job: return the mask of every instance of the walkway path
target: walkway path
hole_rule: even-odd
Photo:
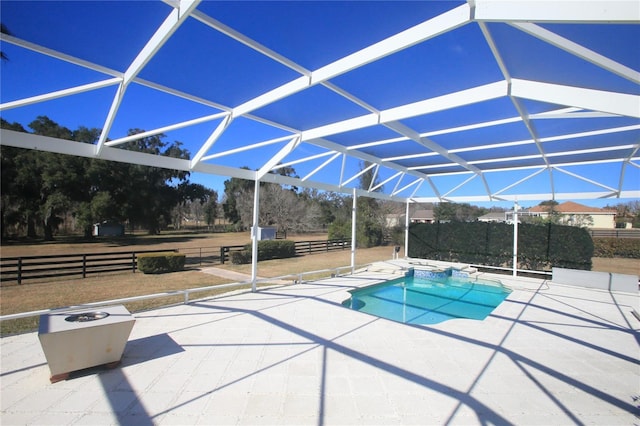
[[[233,271],[230,271],[225,269],[213,267],[209,267],[201,269],[202,272],[220,277],[229,279],[240,282],[247,281],[251,281],[251,275]]]
[[[202,272],[224,278],[231,280],[235,282],[251,282],[251,275],[219,268],[213,267],[208,267],[201,269]],[[273,284],[291,284],[291,281],[281,280],[273,280]],[[267,280],[268,278],[261,277],[257,277],[257,280]]]

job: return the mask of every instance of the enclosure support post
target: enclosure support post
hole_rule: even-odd
[[[357,209],[357,195],[355,187],[353,190],[352,215],[352,219],[351,242],[351,274],[353,274],[355,270],[355,261],[356,239],[356,231]]]
[[[256,179],[254,189],[253,223],[251,235],[252,245],[252,269],[251,278],[252,288],[252,292],[256,291],[257,272],[258,254],[258,233],[259,211],[259,197],[260,183],[259,179]]]
[[[513,224],[514,233],[513,242],[513,270],[512,274],[514,277],[517,276],[517,268],[518,246],[518,212],[519,206],[516,200],[514,205]]]
[[[408,253],[409,235],[409,229],[410,219],[409,215],[410,207],[410,202],[408,199],[406,204],[405,219],[405,227],[404,244],[405,248],[404,253],[405,251],[405,257],[409,257]]]

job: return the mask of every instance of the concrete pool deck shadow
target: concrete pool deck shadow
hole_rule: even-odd
[[[638,320],[631,313],[638,309],[639,295],[560,285],[536,279],[495,276],[514,291],[485,321],[453,320],[433,325],[405,325],[347,309],[340,305],[349,295],[348,290],[395,275],[363,270],[355,275],[234,294],[135,314],[136,322],[119,369],[94,371],[54,384],[49,383],[49,372],[35,332],[1,338],[2,362],[0,366],[1,405],[0,424],[23,424],[257,424],[595,424],[637,424],[640,375]]]

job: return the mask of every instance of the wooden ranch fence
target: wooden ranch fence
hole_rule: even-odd
[[[9,257],[0,259],[0,282],[16,282],[21,285],[25,280],[81,276],[85,279],[89,274],[108,273],[122,271],[128,271],[135,272],[137,268],[137,254],[173,251],[186,254],[186,263],[191,265],[214,264],[223,264],[229,261],[230,252],[244,250],[244,244],[234,246],[212,247],[154,250],[143,250],[123,252],[106,252],[96,253]],[[334,240],[300,241],[295,242],[296,255],[307,255],[351,248],[351,239],[336,239]]]
[[[80,275],[85,279],[87,275],[101,273],[123,271],[130,271],[135,272],[137,268],[137,254],[173,251],[178,250],[140,250],[127,252],[111,252],[34,256],[9,257],[0,259],[0,282],[16,281],[20,285],[24,280],[48,278],[55,278]]]
[[[299,241],[295,241],[295,254],[298,256],[310,254],[325,253],[329,251],[351,249],[351,239],[333,239],[331,240]],[[244,250],[245,246],[243,245],[238,245],[234,246],[225,246],[220,248],[220,263],[228,262],[230,258],[230,252]]]

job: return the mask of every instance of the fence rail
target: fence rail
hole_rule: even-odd
[[[137,268],[137,254],[152,253],[172,251],[174,250],[141,250],[126,252],[108,252],[77,254],[8,257],[0,259],[0,282],[16,281],[20,285],[24,280],[48,278],[55,278],[81,275],[84,279],[88,275],[92,274],[123,271],[135,272]]]
[[[295,254],[298,256],[310,254],[323,253],[336,250],[343,250],[351,247],[351,239],[334,239],[330,240],[297,241],[295,241]],[[227,263],[230,259],[230,253],[236,251],[243,251],[246,247],[243,245],[235,245],[233,246],[224,246],[220,248],[220,263]]]
[[[592,238],[640,238],[640,229],[594,229],[592,230],[588,230]]]
[[[351,247],[351,239],[334,239],[332,240],[301,241],[295,242],[296,255],[301,255],[338,250],[343,250]]]
[[[0,316],[0,322],[43,315],[60,313],[85,308],[95,308],[101,306],[132,302],[169,297],[180,295],[184,295],[184,304],[189,304],[191,300],[191,295],[214,290],[237,288],[246,288],[250,281],[219,284],[212,286],[202,287],[136,296],[82,304],[63,308],[49,309],[10,314]],[[318,275],[329,276],[333,277],[353,274],[355,269],[351,266],[344,266],[329,269],[325,269],[260,279],[256,280],[257,283],[267,283],[289,281],[290,285],[297,284],[304,282],[306,276],[316,280]],[[340,272],[346,270],[346,273]],[[222,297],[225,295],[218,295]]]
[[[0,259],[0,282],[16,282],[20,285],[26,280],[80,276],[84,278],[93,274],[129,271],[135,272],[137,268],[137,255],[143,253],[174,252],[178,251],[186,256],[186,264],[192,265],[215,264],[223,264],[229,261],[231,252],[245,250],[245,245],[236,245],[232,246],[191,248],[156,250],[142,250],[123,252],[104,252],[96,253],[9,257]],[[299,241],[295,242],[295,249],[298,256],[311,254],[324,253],[335,250],[342,250],[351,248],[351,239],[337,239],[333,240]]]

